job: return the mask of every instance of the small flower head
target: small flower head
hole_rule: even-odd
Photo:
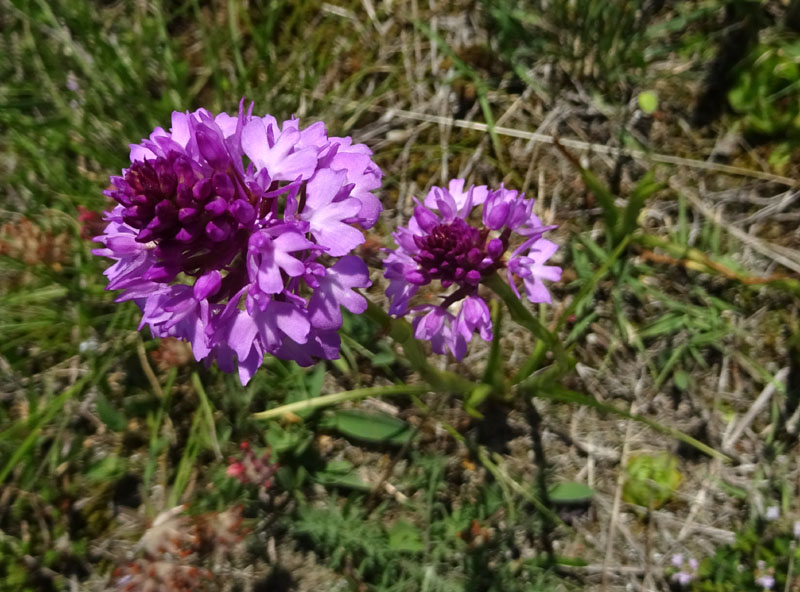
[[[170,133],[158,127],[146,140],[131,146],[131,166],[112,179],[112,187],[105,193],[117,203],[107,215],[105,232],[94,240],[104,245],[94,253],[116,260],[106,272],[111,290],[123,290],[119,300],[134,300],[144,312],[142,321],[156,337],[173,337],[190,342],[196,360],[216,361],[225,372],[238,368],[242,383],[248,382],[267,353],[307,365],[320,358],[335,359],[339,347],[340,305],[357,314],[366,308],[366,301],[352,290],[370,285],[365,264],[350,252],[365,240],[361,230],[375,224],[382,207],[372,192],[380,185],[381,174],[366,146],[353,144],[350,138],[329,137],[321,121],[302,130],[295,118],[280,123],[271,116],[256,117],[241,104],[236,117],[224,113],[214,116],[203,108],[193,113],[173,113]]]
[[[87,209],[79,204],[77,220],[81,227],[81,237],[85,239],[90,240],[97,236],[103,234],[106,224],[101,213],[96,211]]]
[[[762,587],[763,590],[770,590],[774,587],[775,583],[775,579],[772,575],[766,574],[759,577],[755,580],[756,584]]]
[[[123,592],[183,592],[220,589],[221,582],[216,574],[219,570],[219,561],[234,554],[247,531],[242,525],[241,508],[236,507],[222,512],[213,512],[191,516],[184,513],[186,506],[182,505],[160,513],[153,521],[137,544],[134,558],[114,569],[114,589]],[[214,557],[215,572],[204,567]]]
[[[765,514],[765,519],[768,521],[772,521],[777,520],[780,516],[780,508],[776,505],[772,505],[767,508]]]
[[[671,561],[672,566],[679,570],[671,576],[672,581],[682,588],[687,587],[697,576],[698,564],[697,560],[691,557],[687,561],[682,554],[676,554],[672,556]]]
[[[757,568],[755,576],[755,583],[764,590],[771,590],[775,586],[774,569],[770,568],[768,569],[765,561],[759,560],[757,563]]]
[[[228,459],[230,463],[226,471],[227,475],[236,479],[245,484],[253,484],[258,485],[261,490],[267,490],[272,484],[274,475],[278,468],[277,464],[270,461],[270,452],[266,451],[263,455],[257,456],[248,442],[243,442],[240,446],[242,452],[242,456],[239,460],[232,458]]]
[[[30,266],[43,264],[57,270],[69,259],[70,236],[65,233],[56,233],[33,223],[28,219],[23,217],[13,222],[5,223],[0,228],[0,254],[22,262]]]
[[[472,186],[465,190],[463,178],[450,181],[448,188],[433,187],[422,204],[418,202],[408,227],[400,227],[394,235],[398,248],[390,251],[385,261],[385,277],[391,281],[387,291],[390,301],[390,313],[399,316],[411,311],[415,316],[413,323],[416,338],[431,340],[435,353],[445,353],[448,349],[459,361],[465,355],[467,344],[476,332],[485,340],[492,340],[492,325],[488,307],[478,290],[480,283],[498,271],[504,270],[515,293],[519,294],[514,278],[521,278],[527,298],[532,302],[550,302],[550,295],[542,280],[555,281],[560,280],[561,268],[544,264],[557,251],[557,245],[543,238],[544,233],[554,226],[544,226],[532,211],[533,201],[505,187],[490,192],[485,186]],[[449,292],[439,303],[410,306],[419,288],[437,280]],[[480,220],[472,220],[471,215],[481,205],[483,210]]]

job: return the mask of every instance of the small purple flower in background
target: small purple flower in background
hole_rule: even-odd
[[[780,516],[780,509],[778,505],[769,506],[766,510],[765,517],[767,521],[772,521],[777,520]]]
[[[755,583],[764,590],[771,590],[775,585],[775,580],[772,568],[767,571],[766,562],[760,559],[757,563],[757,569]]]
[[[372,192],[379,187],[382,174],[365,145],[352,143],[350,138],[329,137],[321,121],[301,130],[296,118],[279,123],[271,116],[257,117],[241,103],[237,117],[200,110],[193,113],[173,113],[171,132],[156,128],[149,138],[131,146],[131,166],[111,180],[113,186],[105,193],[118,203],[107,215],[105,233],[95,239],[105,246],[94,253],[117,261],[105,272],[109,279],[108,289],[124,291],[118,300],[134,300],[144,313],[142,321],[156,337],[173,337],[190,342],[196,360],[217,361],[221,369],[231,373],[237,366],[242,383],[246,385],[268,353],[306,365],[320,358],[338,358],[341,305],[356,314],[365,311],[366,301],[352,289],[370,286],[366,264],[350,252],[365,240],[361,230],[374,226],[383,207]]]
[[[448,188],[433,187],[422,204],[418,202],[408,226],[398,228],[393,236],[398,246],[385,260],[385,277],[391,281],[387,291],[390,302],[390,314],[401,316],[411,311],[414,316],[413,325],[417,339],[431,340],[434,352],[444,354],[448,350],[460,361],[466,353],[467,345],[476,331],[486,341],[492,340],[492,323],[486,302],[479,294],[478,285],[495,272],[505,269],[510,285],[519,297],[519,292],[514,282],[514,276],[521,278],[527,299],[534,303],[551,302],[543,280],[558,281],[561,276],[561,268],[544,264],[558,249],[556,244],[543,238],[545,232],[556,227],[544,226],[532,210],[533,200],[505,187],[490,192],[485,186],[472,186],[465,190],[463,178],[450,181]],[[440,303],[411,306],[411,302],[419,288],[438,279],[443,289],[453,289]],[[470,221],[470,215],[477,206],[483,206],[481,221]]]
[[[775,580],[773,576],[767,574],[761,576],[756,579],[756,584],[760,586],[765,590],[771,590],[775,584]]]
[[[697,576],[697,571],[699,564],[697,560],[691,557],[685,562],[683,554],[674,554],[671,559],[671,564],[679,570],[671,576],[671,580],[682,587],[687,587]]]

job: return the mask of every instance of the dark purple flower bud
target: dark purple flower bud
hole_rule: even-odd
[[[151,199],[147,196],[143,194],[136,194],[129,198],[129,203],[136,205],[146,206],[151,206]]]
[[[490,240],[487,245],[487,253],[491,259],[496,260],[500,258],[504,252],[505,248],[501,240],[496,238]]]
[[[193,185],[197,182],[198,177],[193,168],[190,161],[183,157],[179,157],[173,165],[173,170],[176,176],[176,179],[179,184],[183,184],[191,187]]]
[[[255,218],[256,213],[255,208],[246,201],[241,199],[235,201],[230,208],[230,212],[239,223],[245,226],[249,225]]]
[[[232,233],[233,227],[231,223],[224,219],[217,219],[209,222],[206,226],[206,234],[213,242],[220,242],[224,241],[230,237]]]
[[[218,196],[228,201],[232,200],[234,198],[236,191],[235,186],[231,178],[226,174],[218,173],[213,176],[213,184],[215,192]]]
[[[179,210],[178,215],[179,221],[183,224],[187,224],[192,222],[196,220],[200,217],[201,213],[199,209],[190,207],[186,207]]]
[[[172,281],[177,273],[177,271],[166,264],[159,263],[149,268],[143,275],[143,279],[147,281],[158,282],[168,282]]]
[[[206,202],[213,194],[213,187],[211,179],[205,178],[197,182],[193,187],[193,195],[196,200],[202,202]]]
[[[195,201],[192,188],[189,184],[182,183],[177,186],[176,191],[176,204],[180,207],[187,207],[193,205]]]
[[[178,212],[173,203],[167,200],[162,200],[156,205],[155,212],[156,216],[160,219],[166,221],[173,221],[177,216]]]
[[[128,224],[132,226],[137,227],[141,226],[141,222],[144,216],[143,208],[140,206],[131,206],[123,209],[122,214],[123,220]]]
[[[177,180],[176,176],[169,171],[165,171],[164,173],[159,176],[159,189],[162,194],[166,195],[170,195],[174,193],[177,186]]]
[[[140,243],[148,243],[154,240],[156,236],[153,230],[146,228],[142,228],[136,237],[135,240]]]
[[[466,282],[471,285],[476,286],[480,283],[481,279],[481,273],[476,270],[471,270],[466,273],[465,278]]]
[[[188,227],[184,226],[176,233],[175,238],[178,242],[187,243],[193,241],[198,238],[199,233],[196,229],[192,229]]]
[[[483,258],[483,254],[480,248],[473,247],[469,250],[467,254],[466,259],[469,264],[474,267],[474,266],[478,265]]]
[[[220,197],[217,197],[205,205],[205,211],[209,213],[210,215],[215,217],[220,216],[225,213],[228,209],[228,202],[224,199]]]

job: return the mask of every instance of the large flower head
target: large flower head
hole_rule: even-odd
[[[279,123],[273,116],[256,117],[241,102],[238,115],[212,114],[203,108],[193,113],[173,113],[170,132],[159,127],[139,144],[131,145],[131,166],[111,179],[112,187],[104,193],[117,203],[107,216],[105,233],[95,239],[105,247],[94,251],[116,261],[106,272],[109,290],[123,290],[118,300],[134,300],[144,312],[142,321],[156,337],[176,337],[190,342],[196,359],[215,360],[226,372],[238,368],[241,381],[246,384],[268,353],[306,365],[320,358],[331,359],[338,356],[342,306],[357,314],[366,308],[366,301],[352,289],[370,286],[366,265],[350,252],[365,240],[361,230],[375,225],[382,208],[373,191],[379,187],[382,174],[365,145],[352,143],[350,138],[329,137],[321,121],[301,130],[297,118]]]
[[[503,269],[515,294],[520,295],[514,279],[520,277],[527,297],[533,303],[550,302],[550,295],[542,280],[558,281],[562,273],[559,267],[544,264],[557,251],[557,245],[542,236],[555,226],[544,226],[532,211],[533,200],[505,187],[490,191],[484,186],[472,186],[465,190],[463,178],[450,181],[448,188],[433,187],[421,204],[419,200],[407,227],[400,227],[393,235],[398,248],[390,251],[385,261],[385,276],[390,282],[387,292],[390,302],[390,313],[401,317],[411,311],[416,338],[430,340],[436,353],[445,353],[448,349],[459,361],[465,355],[468,342],[476,332],[485,340],[492,340],[492,325],[488,306],[477,290],[483,280]],[[411,301],[421,287],[436,281],[447,291],[439,302],[411,306]],[[475,221],[471,215],[482,205],[482,215]]]

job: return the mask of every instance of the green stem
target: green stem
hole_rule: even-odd
[[[325,395],[288,404],[272,409],[256,413],[252,417],[256,419],[269,419],[282,416],[287,414],[336,404],[345,401],[355,400],[372,396],[377,397],[396,394],[421,394],[431,390],[428,385],[391,385],[393,386],[374,387],[358,389]]]
[[[631,235],[626,235],[594,275],[583,286],[567,308],[558,318],[555,331],[559,331],[570,317],[594,290],[597,284],[608,272],[624,251],[631,240]],[[511,384],[517,384],[529,376],[540,367],[547,350],[545,342],[541,341],[536,344],[533,352],[513,378]]]
[[[511,288],[496,272],[482,282],[487,286],[498,296],[502,299],[514,320],[527,329],[553,352],[559,367],[565,371],[569,369],[571,365],[562,344],[555,334],[551,332],[537,319],[529,312],[520,299]]]
[[[471,393],[479,385],[452,372],[438,370],[429,364],[427,360],[428,356],[420,342],[414,338],[412,326],[403,319],[393,319],[388,313],[367,298],[368,307],[364,314],[377,324],[396,342],[403,348],[407,360],[410,364],[434,390],[446,392]]]
[[[492,386],[495,392],[504,394],[507,390],[505,380],[505,374],[501,356],[500,339],[501,335],[502,313],[503,309],[497,300],[493,300],[490,305],[492,325],[493,337],[484,375],[483,382]]]
[[[468,394],[483,386],[451,372],[438,370],[428,363],[426,353],[421,343],[414,338],[411,325],[402,319],[394,319],[367,298],[368,307],[365,314],[396,342],[400,344],[411,367],[418,372],[427,384],[423,385],[396,385],[381,387],[363,388],[321,396],[306,400],[296,402],[253,414],[254,419],[269,419],[290,413],[323,407],[346,401],[375,396],[377,397],[396,394],[407,394],[416,395],[431,391],[450,392]]]
[[[218,441],[212,407],[209,400],[201,380],[197,372],[193,372],[191,377],[192,383],[201,401],[201,406],[209,433],[210,440],[216,456],[219,461],[223,458]]]

